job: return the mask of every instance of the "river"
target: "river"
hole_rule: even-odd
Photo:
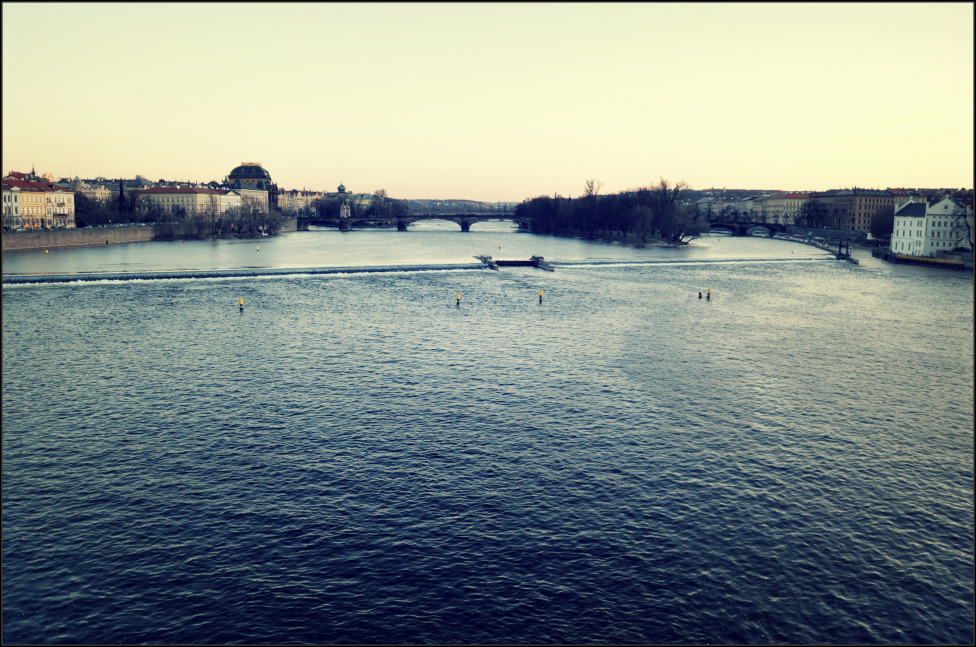
[[[253,240],[140,243],[99,248],[3,253],[4,278],[103,273],[99,280],[3,285],[3,638],[5,643],[318,643],[972,643],[973,637],[973,274],[885,263],[858,249],[856,266],[811,247],[779,240],[711,237],[680,249],[629,246],[517,233],[505,222],[479,224],[464,234],[453,223],[428,222],[404,232],[315,230]],[[475,266],[478,253],[504,259],[544,255],[556,271],[514,266],[495,272]],[[198,278],[194,271],[244,269],[264,276]],[[310,274],[309,268],[339,268],[343,273]],[[186,276],[153,280],[162,271]]]

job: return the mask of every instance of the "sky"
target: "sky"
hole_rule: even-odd
[[[377,3],[4,3],[2,7],[2,172],[35,170],[56,176],[220,181],[241,162],[260,162],[280,188],[334,191],[341,181],[352,192],[386,191],[390,197],[517,201],[542,195],[580,196],[588,178],[601,184],[604,195],[655,184],[662,178],[696,188],[807,190],[856,187],[973,187],[974,15],[973,3],[756,4],[652,3]]]

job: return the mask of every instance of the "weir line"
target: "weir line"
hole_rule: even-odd
[[[84,282],[117,282],[159,280],[178,280],[244,278],[260,278],[323,275],[374,273],[475,270],[485,271],[486,266],[480,263],[457,264],[323,267],[315,268],[257,268],[222,270],[197,270],[146,272],[23,275],[3,276],[2,285],[40,284]]]

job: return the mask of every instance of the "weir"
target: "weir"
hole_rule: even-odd
[[[533,256],[528,260],[501,260],[503,259],[494,260],[491,256],[483,255],[473,257],[480,260],[487,265],[490,269],[497,270],[501,267],[536,267],[548,271],[554,271],[554,267],[541,256]]]
[[[294,268],[267,268],[212,270],[195,270],[148,272],[127,272],[29,275],[6,275],[2,277],[2,285],[81,282],[104,281],[138,281],[153,280],[251,278],[299,275],[351,274],[366,273],[438,271],[453,270],[485,270],[484,264],[466,263],[460,264],[365,266]]]

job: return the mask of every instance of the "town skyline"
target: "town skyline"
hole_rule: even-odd
[[[515,202],[541,195],[580,196],[586,179],[600,180],[604,194],[651,185],[661,176],[699,190],[718,187],[813,191],[852,187],[971,187],[973,174],[973,8],[971,4],[735,5],[627,4],[506,5],[422,4],[247,4],[227,13],[225,5],[3,4],[3,170],[49,172],[60,177],[136,177],[218,181],[239,162],[259,162],[282,189],[332,190],[340,182],[360,193],[384,189],[393,197]],[[59,48],[31,48],[39,27]]]

